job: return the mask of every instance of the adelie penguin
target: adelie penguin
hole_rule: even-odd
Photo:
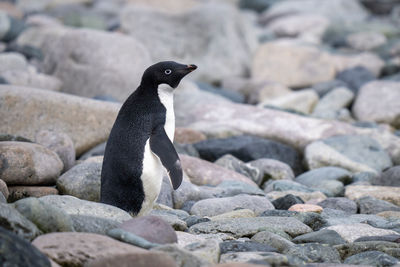
[[[146,69],[142,77],[141,84],[128,98],[122,106],[117,117],[109,136],[105,151],[101,176],[101,202],[116,206],[127,211],[133,215],[141,215],[147,213],[152,207],[160,192],[163,175],[163,168],[166,169],[174,189],[178,188],[182,181],[182,171],[180,161],[172,143],[175,129],[175,120],[173,106],[173,89],[178,86],[182,78],[197,68],[195,65],[185,65],[170,61],[165,61],[153,65]]]

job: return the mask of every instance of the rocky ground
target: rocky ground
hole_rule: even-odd
[[[396,0],[150,0],[14,0],[0,3],[0,266],[222,266],[400,266],[400,2]],[[185,176],[180,188],[174,192],[166,176],[157,204],[148,216],[133,218],[123,210],[99,203],[100,175],[105,142],[121,103],[137,87],[144,68],[162,59],[196,64],[199,68],[182,82],[175,95],[176,123],[175,145],[180,154]]]

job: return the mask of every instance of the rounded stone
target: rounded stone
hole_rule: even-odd
[[[5,199],[7,199],[9,195],[9,191],[6,183],[1,179],[0,180],[0,192],[4,195]]]
[[[48,195],[58,195],[58,192],[59,193],[57,189],[53,187],[37,186],[10,186],[9,189],[10,194],[9,195],[8,200],[9,202],[13,202],[24,198],[31,197],[38,197],[36,198],[42,197]]]
[[[288,210],[290,211],[305,212],[311,212],[320,213],[324,210],[323,209],[322,207],[318,205],[306,204],[294,204],[296,205],[292,205]]]

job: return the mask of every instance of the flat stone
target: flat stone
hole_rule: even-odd
[[[4,122],[0,126],[0,132],[23,136],[33,140],[38,132],[44,130],[51,130],[63,132],[72,138],[78,156],[95,145],[106,140],[117,115],[120,105],[114,103],[110,103],[82,98],[65,94],[36,89],[4,85],[0,85],[0,111],[3,115]]]
[[[291,167],[287,164],[278,160],[262,158],[260,159],[248,162],[247,164],[258,169],[261,175],[259,174],[260,180],[254,181],[260,186],[266,181],[270,179],[275,180],[293,180],[295,176]]]
[[[387,168],[393,166],[390,158],[386,151],[384,151],[378,142],[370,137],[353,135],[348,136],[337,136],[314,142],[307,146],[305,150],[305,159],[306,163],[310,169],[314,169],[326,166],[335,166],[343,168],[353,172],[360,172],[365,171],[378,173]]]
[[[309,204],[294,204],[296,205],[292,205],[288,210],[290,211],[305,212],[310,212],[321,213],[323,209],[321,206]]]
[[[399,249],[399,244],[397,243],[385,241],[376,241],[370,240],[372,241],[364,241],[345,244],[340,245],[336,245],[335,247],[340,254],[343,259],[347,258],[354,255],[368,251],[378,251],[386,253],[391,254],[397,250]],[[396,254],[394,254],[390,256],[396,256]]]
[[[160,244],[150,242],[147,240],[139,236],[127,231],[120,228],[112,228],[114,229],[109,229],[106,234],[111,237],[123,242],[139,247],[143,248],[148,249],[155,247],[160,246]]]
[[[341,259],[339,254],[337,250],[328,245],[324,244],[311,243],[309,244],[302,244],[295,246],[291,247],[285,254],[298,257],[302,259],[307,262],[320,262],[337,263],[341,263]]]
[[[237,263],[249,263],[256,262],[258,267],[260,263],[264,265],[274,265],[281,266],[287,264],[295,266],[300,266],[303,262],[300,258],[288,255],[284,255],[274,252],[236,252],[232,253],[228,253],[221,255],[220,263],[230,263],[228,264]],[[229,266],[231,265],[226,265]]]
[[[357,203],[354,201],[344,197],[332,197],[324,200],[318,203],[318,205],[324,208],[327,208],[341,210],[347,213],[352,214],[356,214],[357,212]]]
[[[219,220],[235,218],[247,218],[256,217],[256,215],[254,211],[249,209],[239,209],[235,210],[217,215],[216,216],[212,216],[210,219],[214,221]]]
[[[31,27],[19,36],[17,42],[20,45],[28,45],[42,48],[44,59],[39,64],[44,73],[50,73],[60,79],[63,83],[62,91],[67,93],[87,97],[92,97],[102,94],[112,96],[120,101],[124,101],[140,82],[141,77],[144,69],[151,65],[152,60],[147,49],[139,42],[133,38],[120,33],[100,31],[89,29],[76,29],[64,27]],[[98,51],[99,55],[93,55],[92,51]]]
[[[293,239],[292,242],[297,243],[316,243],[333,245],[337,245],[346,243],[346,242],[337,232],[332,230],[323,229],[318,231],[317,231],[298,236]]]
[[[220,243],[218,240],[214,239],[204,239],[203,241],[191,243],[183,247],[185,250],[189,251],[193,254],[199,258],[208,262],[211,264],[215,264],[219,262],[220,252]]]
[[[64,168],[62,172],[67,171],[75,165],[75,157],[76,159],[74,143],[67,134],[58,132],[50,131],[44,131],[40,131],[35,137],[35,142],[40,144],[48,148],[56,153],[64,164]]]
[[[235,237],[249,236],[268,229],[273,229],[282,230],[292,236],[296,236],[313,231],[309,227],[294,218],[266,217],[257,217],[255,218],[245,218],[227,219],[223,220],[206,222],[197,224],[190,227],[189,232],[197,234],[202,233],[216,233],[220,232],[227,233],[232,233]]]
[[[63,266],[82,266],[100,258],[114,257],[117,255],[134,255],[135,262],[144,262],[138,266],[150,266],[145,264],[147,263],[151,264],[156,262],[159,266],[163,266],[163,260],[167,261],[166,262],[165,266],[175,266],[171,264],[171,259],[165,254],[152,251],[147,251],[143,249],[117,241],[109,237],[101,235],[89,233],[77,233],[70,232],[66,233],[53,233],[40,236],[33,241],[32,244],[37,247],[40,251],[59,264]],[[63,240],[63,242],[58,241]]]
[[[1,174],[0,178],[5,181],[9,185],[29,185],[50,184],[54,184],[60,173],[63,168],[63,164],[57,155],[57,154],[42,146],[33,143],[21,142],[8,141],[0,143]]]
[[[352,264],[359,265],[361,264],[379,266],[392,266],[398,264],[399,262],[397,259],[382,252],[374,251],[367,251],[369,252],[365,252],[354,255],[348,258],[343,262],[347,264]]]
[[[400,204],[400,188],[396,187],[382,186],[357,185],[350,185],[346,187],[345,196],[346,197],[352,200],[354,200],[365,196],[369,196],[386,201],[387,201],[399,206]]]
[[[400,106],[396,100],[400,97],[400,85],[398,82],[384,81],[373,81],[363,86],[357,96],[352,109],[354,115],[358,120],[371,121],[390,124],[398,128],[400,125]],[[373,101],[377,99],[381,101]]]
[[[192,253],[185,249],[180,248],[176,245],[171,244],[167,244],[159,247],[154,248],[150,251],[158,251],[166,253],[168,255],[174,259],[175,263],[177,266],[186,267],[199,267],[210,264],[204,259],[199,257],[198,257]]]
[[[71,218],[76,232],[80,232],[93,233],[97,234],[106,235],[107,234],[109,230],[114,229],[120,227],[121,224],[122,223],[112,218],[106,218],[97,216],[83,215],[70,215]]]
[[[101,257],[98,259],[92,260],[85,264],[85,266],[90,267],[105,267],[112,266],[127,267],[131,266],[133,261],[135,264],[135,266],[142,267],[152,266],[169,267],[175,267],[176,265],[173,259],[166,255],[162,254],[154,253],[151,257],[146,255],[146,256],[135,254],[125,254],[122,256],[118,254],[110,256]]]
[[[270,245],[278,250],[278,252],[282,253],[288,250],[290,247],[295,246],[295,244],[283,237],[277,234],[267,231],[261,231],[254,235],[251,239],[253,241]]]
[[[193,206],[191,210],[191,214],[192,214],[204,217],[205,216],[213,216],[222,214],[239,208],[243,208],[249,209],[258,214],[266,210],[270,209],[274,209],[274,207],[270,201],[266,197],[258,196],[251,196],[243,194],[231,197],[219,198],[207,199],[196,202]]]
[[[356,200],[357,203],[359,207],[359,213],[364,214],[376,214],[380,212],[387,211],[400,211],[400,206],[395,205],[389,202],[382,200],[369,196],[365,196]]]
[[[387,186],[391,186],[400,187],[400,178],[399,180],[400,174],[400,166],[395,166],[386,170],[381,174],[377,176],[372,179],[372,184],[377,185]]]
[[[352,242],[357,239],[361,237],[367,236],[386,235],[390,234],[394,234],[398,233],[392,230],[382,229],[381,229],[373,227],[367,224],[359,223],[355,223],[357,224],[334,225],[327,228],[326,229],[335,231],[344,239],[348,242]]]
[[[225,241],[221,243],[220,244],[221,254],[236,252],[257,251],[264,252],[277,252],[277,250],[269,245],[256,242],[252,241]]]
[[[44,196],[39,199],[44,202],[52,205],[70,215],[76,215],[89,216],[101,218],[114,220],[118,222],[122,222],[128,220],[132,218],[128,213],[123,210],[113,206],[79,199],[75,197],[71,196],[55,196]]]
[[[1,261],[4,266],[28,266],[47,267],[51,266],[49,259],[35,247],[31,245],[28,241],[13,233],[1,227],[0,228],[0,253],[2,256],[2,261]]]
[[[288,180],[280,180],[276,181],[268,181],[268,182],[264,184],[264,191],[268,193],[270,192],[277,191],[281,192],[284,191],[291,190],[301,192],[306,192],[308,193],[318,191],[315,189],[313,189],[309,187],[294,181]]]
[[[171,226],[167,223],[158,217],[154,216],[146,215],[148,216],[137,217],[124,222],[120,227],[122,229],[139,236],[151,242],[160,244],[175,243],[177,242],[177,236],[175,232]]]
[[[8,186],[9,192],[9,196],[8,200],[9,202],[13,202],[24,198],[31,197],[35,197],[37,198],[48,195],[58,195],[58,192],[59,193],[57,189],[53,187],[37,186],[10,186],[9,188]]]
[[[355,240],[354,242],[360,242],[377,241],[385,241],[389,242],[400,243],[400,234],[391,234],[393,235],[376,236],[372,236],[362,237],[360,238]]]
[[[84,162],[83,163],[76,165],[59,177],[57,181],[57,187],[61,194],[70,195],[82,199],[96,202],[100,201],[100,195],[101,173],[102,163]]]
[[[8,204],[0,203],[0,222],[1,220],[0,226],[8,230],[13,232],[19,236],[27,240],[31,240],[40,234],[40,230],[30,221],[22,215],[14,208]]]
[[[50,204],[44,202],[36,198],[31,197],[29,198],[22,199],[14,203],[14,207],[25,217],[35,224],[41,231],[45,233],[54,232],[71,232],[75,231],[71,217],[61,210]]]
[[[188,176],[191,182],[198,185],[217,185],[224,181],[229,180],[233,180],[245,182],[252,185],[256,186],[256,184],[250,179],[240,174],[217,165],[200,159],[181,154],[180,157],[182,165],[183,170]]]
[[[321,201],[327,198],[327,196],[321,192],[320,191],[308,192],[301,192],[293,190],[287,190],[285,191],[274,191],[267,193],[267,197],[270,199],[275,200],[283,197],[289,194],[293,195],[298,197],[305,202],[315,199],[319,201]]]
[[[265,196],[265,193],[261,189],[256,186],[245,183],[240,181],[236,181],[228,180],[222,182],[215,187],[216,196],[219,197],[226,197],[235,196],[241,194],[245,194],[255,196]]]

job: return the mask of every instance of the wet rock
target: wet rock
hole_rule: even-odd
[[[346,187],[345,196],[346,197],[353,200],[366,196],[370,196],[379,199],[387,201],[392,203],[396,205],[400,205],[400,190],[398,187],[380,186],[358,185],[350,185]]]
[[[291,194],[288,194],[283,197],[276,199],[271,203],[274,205],[275,209],[282,210],[287,210],[292,206],[296,204],[302,204],[305,202],[300,198]]]
[[[355,223],[357,224],[349,224],[337,225],[331,226],[325,229],[336,231],[334,232],[336,232],[344,239],[348,242],[352,242],[357,239],[361,237],[368,236],[385,235],[392,234],[396,234],[396,232],[392,230],[382,229],[376,228],[371,226],[367,224],[359,223]]]
[[[0,226],[7,230],[11,231],[23,238],[29,240],[33,239],[40,234],[40,230],[30,221],[22,215],[14,208],[11,205],[7,204],[0,203],[0,222],[1,220]]]
[[[344,261],[344,263],[349,264],[362,265],[360,264],[379,266],[390,266],[395,265],[400,262],[395,258],[390,256],[385,253],[377,251],[367,251],[369,252],[365,252],[354,255],[348,258]]]
[[[261,231],[263,232],[259,232],[252,237],[251,240],[260,243],[267,244],[277,249],[280,253],[287,251],[290,247],[295,246],[295,244],[283,237],[277,234],[267,231]]]
[[[274,209],[274,208],[270,201],[266,197],[256,196],[251,196],[243,194],[232,197],[217,198],[201,200],[195,203],[192,208],[191,211],[192,214],[204,217],[205,216],[213,216],[228,212],[240,208],[244,208],[249,209],[253,211],[257,214],[269,209]]]
[[[0,142],[1,166],[2,171],[0,177],[3,180],[9,185],[17,184],[22,185],[54,184],[60,173],[63,168],[63,164],[57,155],[57,154],[42,146],[35,144],[24,142],[5,141],[7,142]]]
[[[9,186],[8,188],[10,193],[8,199],[9,202],[13,202],[24,198],[31,197],[35,197],[37,198],[48,195],[58,195],[58,192],[59,193],[57,189],[53,187],[37,186]]]
[[[0,228],[0,253],[2,256],[1,264],[5,266],[29,266],[46,267],[50,267],[51,265],[49,260],[46,256],[24,239],[17,235],[1,227]]]
[[[102,163],[90,162],[84,162],[73,167],[65,173],[58,178],[57,183],[57,187],[61,194],[70,195],[81,199],[98,202],[100,199],[100,191],[101,173]]]
[[[356,214],[357,212],[357,203],[354,201],[344,197],[332,197],[324,200],[318,203],[318,205],[324,208],[328,208],[332,209],[341,210],[347,213],[352,214]]]
[[[357,203],[359,207],[359,213],[364,214],[376,214],[380,212],[387,211],[400,211],[400,206],[395,205],[389,202],[382,200],[369,196],[365,196],[356,200]]]
[[[292,242],[297,243],[316,243],[333,245],[337,245],[346,243],[346,241],[336,232],[332,230],[323,229],[318,231],[317,231],[298,236],[293,239]]]
[[[341,259],[339,254],[337,250],[328,245],[324,244],[312,243],[307,244],[302,244],[295,246],[291,247],[286,253],[287,255],[296,256],[302,259],[307,262],[320,262],[337,263],[341,263]]]
[[[69,95],[36,89],[4,85],[0,85],[0,111],[4,116],[5,121],[0,126],[0,132],[23,136],[33,140],[38,132],[44,130],[52,130],[62,132],[70,136],[74,143],[77,155],[81,154],[85,151],[97,144],[105,141],[114,122],[120,106],[117,104],[107,103]]]

